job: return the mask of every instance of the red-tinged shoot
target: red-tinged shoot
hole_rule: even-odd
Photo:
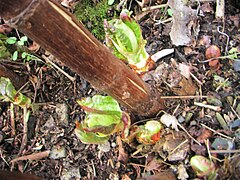
[[[134,69],[138,74],[141,74],[148,71],[153,68],[154,61],[150,58],[149,54],[147,53],[145,49],[146,41],[143,39],[142,34],[140,27],[130,16],[131,13],[127,10],[123,10],[120,15],[120,19],[114,19],[109,21],[105,21],[104,24],[106,35],[106,42],[107,46],[111,48],[116,57],[128,63],[130,67]]]
[[[141,143],[148,145],[149,144],[154,144],[160,140],[160,133],[163,128],[162,124],[161,123],[157,121],[151,120],[152,121],[148,121],[145,125],[139,126],[138,133],[136,137],[138,142]]]
[[[23,108],[30,107],[32,103],[31,104],[31,99],[27,97],[21,93],[16,91],[16,90],[13,85],[9,79],[4,77],[0,77],[0,100],[6,101],[7,102],[11,102],[15,105],[17,105]]]
[[[202,178],[203,177],[208,177],[208,179],[215,179],[216,175],[216,169],[214,163],[207,158],[203,156],[200,155],[196,155],[192,157],[190,161],[190,164],[192,168],[198,177]]]

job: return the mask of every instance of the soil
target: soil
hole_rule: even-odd
[[[104,93],[95,89],[90,84],[52,57],[53,62],[59,66],[64,71],[76,79],[72,81],[58,70],[45,62],[32,61],[28,62],[5,60],[0,63],[13,70],[19,75],[29,80],[20,91],[32,99],[36,104],[28,122],[28,130],[27,143],[19,156],[19,151],[22,144],[23,130],[23,110],[16,106],[11,110],[9,102],[0,102],[0,170],[17,171],[36,175],[45,179],[151,179],[193,179],[197,177],[189,164],[190,158],[196,154],[212,158],[217,170],[217,179],[239,179],[240,173],[239,155],[240,143],[239,129],[240,103],[240,68],[236,61],[229,58],[220,59],[217,65],[211,66],[210,62],[200,62],[205,60],[205,52],[209,45],[215,45],[220,48],[221,56],[225,56],[225,50],[229,51],[232,47],[236,47],[240,53],[240,30],[239,26],[240,10],[237,6],[239,1],[227,1],[225,8],[225,20],[216,20],[214,13],[216,8],[214,2],[200,2],[198,20],[199,32],[192,46],[173,46],[169,35],[171,28],[171,22],[162,22],[170,17],[164,9],[151,10],[138,20],[147,43],[146,49],[150,55],[164,49],[174,48],[174,53],[163,58],[158,61],[156,67],[160,67],[165,63],[169,65],[168,78],[155,78],[159,75],[156,69],[144,75],[143,79],[161,92],[163,97],[173,97],[165,100],[166,107],[165,112],[177,118],[179,122],[193,138],[189,137],[182,128],[178,127],[179,131],[168,126],[161,132],[162,138],[160,142],[155,145],[141,146],[138,142],[127,143],[119,141],[119,135],[113,135],[105,146],[83,144],[76,136],[74,132],[75,126],[75,121],[80,121],[84,119],[84,112],[76,102],[78,99]],[[192,78],[193,83],[188,89],[189,80],[176,90],[167,84],[173,83],[175,68],[174,63],[182,63],[192,68],[191,72],[196,79]],[[45,151],[51,151],[49,156],[36,160],[22,160],[11,162],[15,158]],[[132,122],[144,122],[151,118],[158,120],[165,113],[161,112],[155,117],[140,117],[136,114],[131,114]],[[140,17],[142,12],[139,6],[134,2],[131,6],[135,17]],[[39,58],[43,55],[52,56],[41,47],[35,53]],[[208,107],[202,107],[193,102],[199,102],[221,108],[216,111]],[[184,98],[182,95],[194,88],[196,96]],[[16,127],[16,134],[12,135],[11,119],[15,119]],[[226,121],[227,127],[219,123],[217,113]],[[155,1],[145,7],[160,4],[162,1]],[[216,30],[219,26],[224,27],[224,34]],[[199,97],[208,95],[214,101]],[[13,30],[7,36],[13,35],[17,31]],[[201,145],[197,144],[194,140],[195,138]],[[221,142],[214,146],[217,140]],[[186,141],[179,147],[180,143]],[[14,110],[14,117],[11,116]],[[238,54],[236,59],[240,59]],[[223,81],[218,79],[223,77]],[[229,40],[227,45],[228,36]]]

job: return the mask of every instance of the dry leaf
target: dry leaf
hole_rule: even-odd
[[[162,115],[160,119],[160,120],[164,125],[168,127],[172,126],[172,130],[173,129],[177,131],[179,131],[178,128],[178,119],[177,121],[176,117],[166,113],[167,114]]]
[[[168,0],[168,3],[172,10],[173,14],[173,21],[171,30],[170,35],[172,41],[174,45],[178,46],[181,45],[191,45],[195,40],[196,35],[197,37],[198,32],[197,27],[198,29],[197,15],[196,10],[194,10],[190,7],[188,7],[184,1],[185,0],[177,0],[179,1],[173,0]]]
[[[182,164],[181,163],[178,167],[178,179],[183,180],[189,179],[188,178],[189,176],[184,165]]]
[[[189,66],[182,63],[179,63],[178,68],[180,71],[181,75],[182,75],[188,79],[190,78],[190,67]]]
[[[201,142],[199,143],[204,143],[205,141],[205,140],[209,139],[212,135],[212,131],[209,130],[205,128],[203,128],[200,135],[198,136],[197,141]]]
[[[174,174],[172,174],[174,173],[170,171],[166,171],[164,172],[160,172],[157,174],[149,176],[139,179],[137,180],[176,180],[176,178]]]
[[[150,171],[159,169],[162,165],[163,165],[162,160],[160,160],[156,158],[155,158],[151,160],[147,165],[145,169],[147,170],[145,171]]]
[[[118,161],[121,161],[125,164],[128,160],[129,156],[125,151],[123,147],[121,138],[118,136],[117,135],[116,141],[117,145],[118,143],[119,149]]]
[[[184,77],[183,76],[177,87],[174,87],[170,89],[175,93],[179,95],[194,95],[196,91],[196,88],[194,84],[191,79],[192,78],[187,79]]]

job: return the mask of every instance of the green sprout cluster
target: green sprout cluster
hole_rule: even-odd
[[[105,21],[104,23],[104,27],[106,32],[106,40],[107,46],[113,50],[113,54],[120,59],[126,61],[132,69],[133,69],[138,73],[140,74],[148,71],[150,67],[149,67],[153,62],[150,57],[145,48],[146,43],[146,39],[145,41],[142,36],[142,32],[140,27],[139,24],[130,17],[131,13],[127,10],[125,9],[121,12],[120,17],[120,19],[113,19],[109,21]]]

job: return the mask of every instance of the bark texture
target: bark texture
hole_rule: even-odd
[[[4,77],[9,78],[16,89],[18,89],[25,83],[25,79],[24,81],[23,78],[20,77],[12,71],[8,69],[4,66],[0,64],[0,77]]]
[[[33,0],[30,2],[28,0],[23,4],[28,4],[27,7],[21,4],[19,0],[1,0],[0,4],[1,10],[8,6],[8,10],[0,11],[0,15],[13,27],[17,28],[50,52],[68,67],[87,80],[96,88],[105,92],[116,99],[123,105],[127,107],[134,112],[140,115],[151,115],[155,114],[164,107],[161,102],[159,94],[150,90],[148,86],[130,69],[120,60],[118,59],[104,46],[80,23],[68,12],[52,0]],[[15,14],[19,11],[19,15]],[[10,13],[14,10],[12,14]]]

